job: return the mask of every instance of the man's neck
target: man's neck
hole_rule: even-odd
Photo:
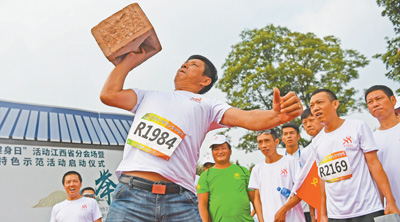
[[[298,144],[291,146],[287,146],[286,149],[286,153],[292,155],[294,154],[292,153],[294,153],[298,150],[299,146]]]
[[[268,157],[266,157],[265,162],[269,164],[276,162],[282,158],[283,156],[279,154],[276,153],[275,155]]]
[[[215,163],[214,168],[219,169],[223,169],[228,168],[231,164],[229,161],[227,162],[217,163],[217,162]]]
[[[79,199],[83,196],[79,195],[78,195],[76,196],[71,197],[69,196],[68,195],[67,200],[71,201]]]
[[[386,118],[378,119],[380,123],[380,127],[377,129],[382,130],[386,130],[391,128],[395,126],[399,123],[400,123],[400,118],[393,113],[393,114]]]
[[[335,118],[329,122],[330,123],[325,124],[325,132],[328,133],[332,132],[339,128],[344,122],[345,120],[338,117],[336,118]]]

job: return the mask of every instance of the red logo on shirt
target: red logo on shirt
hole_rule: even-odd
[[[287,176],[288,173],[287,168],[285,168],[281,170],[281,176]]]
[[[349,136],[342,139],[344,140],[343,144],[344,146],[349,145],[347,146],[351,145],[352,141],[351,136]]]
[[[190,100],[200,103],[201,103],[202,98],[196,98],[192,97],[191,99],[190,97]]]
[[[87,205],[82,205],[82,210],[86,210],[87,209]]]

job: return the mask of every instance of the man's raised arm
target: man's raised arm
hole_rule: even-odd
[[[130,111],[134,108],[137,102],[137,97],[135,92],[130,89],[124,90],[123,85],[127,75],[131,70],[139,65],[136,61],[141,61],[141,58],[145,56],[145,52],[142,48],[141,53],[137,53],[131,52],[127,54],[121,63],[120,63],[113,69],[105,83],[101,92],[100,97],[101,101],[105,104],[111,106],[123,109]]]
[[[273,98],[273,110],[251,110],[247,111],[235,108],[231,108],[226,111],[220,123],[229,126],[233,127],[237,126],[256,131],[270,129],[284,123],[292,120],[302,114],[303,108],[300,99],[292,92],[290,92],[281,98],[279,89],[275,88]]]

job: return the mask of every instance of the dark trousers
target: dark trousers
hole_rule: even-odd
[[[378,211],[373,213],[361,216],[353,218],[343,219],[333,219],[329,218],[329,222],[374,222],[374,218],[380,216],[384,215],[384,211],[382,210],[383,211]]]

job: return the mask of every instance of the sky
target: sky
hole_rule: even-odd
[[[359,70],[359,79],[352,81],[349,85],[357,88],[359,98],[365,89],[376,84],[383,84],[395,89],[399,88],[400,84],[387,79],[384,75],[386,71],[383,63],[379,60],[371,58],[375,54],[386,50],[385,36],[394,36],[393,27],[387,18],[381,16],[382,8],[378,7],[375,1],[355,0],[286,0],[282,1],[264,0],[241,1],[237,0],[184,0],[166,1],[147,0],[137,1],[154,27],[163,49],[157,54],[129,73],[124,88],[137,88],[166,91],[174,90],[173,79],[179,66],[192,54],[202,54],[209,58],[217,67],[220,78],[223,74],[222,66],[230,51],[232,46],[240,41],[240,33],[246,29],[262,28],[269,24],[286,27],[293,31],[314,33],[321,38],[328,35],[333,35],[341,40],[342,49],[355,49],[369,58],[371,64]],[[102,104],[99,98],[100,91],[108,75],[114,67],[105,57],[96,42],[90,31],[97,24],[117,11],[135,2],[122,0],[60,0],[56,1],[46,0],[27,1],[1,0],[0,5],[0,57],[1,73],[0,100],[79,109],[100,112],[128,114],[127,112]],[[232,159],[246,165],[263,161],[260,151],[249,154],[234,149]],[[354,113],[347,118],[356,118],[365,120],[373,131],[379,124],[365,109],[362,113]],[[212,137],[216,132],[212,131],[206,138],[201,150],[200,161],[209,153],[208,147]],[[225,94],[215,88],[204,95],[226,101]],[[238,130],[232,133],[232,144],[235,144],[243,131]]]

